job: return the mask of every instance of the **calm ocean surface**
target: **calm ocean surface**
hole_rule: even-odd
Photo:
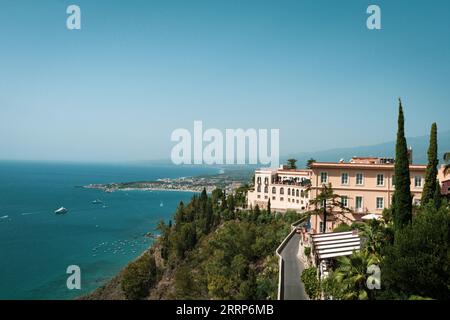
[[[188,201],[193,194],[186,192],[158,191],[124,191],[107,193],[97,190],[84,189],[79,187],[91,183],[100,183],[149,180],[160,178],[172,178],[218,172],[212,168],[203,168],[164,166],[149,166],[15,162],[0,161],[0,299],[70,299],[89,292],[107,281],[150,245],[152,240],[143,235],[153,230],[160,219],[169,220],[179,201]],[[69,291],[66,286],[67,275],[66,268],[70,265],[78,265],[81,269],[82,290]],[[63,205],[70,211],[64,215],[56,215],[52,212]],[[96,199],[102,200],[106,206],[91,203]]]

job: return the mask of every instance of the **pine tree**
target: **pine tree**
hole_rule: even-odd
[[[398,127],[396,147],[395,172],[395,185],[394,200],[392,208],[393,210],[394,224],[396,229],[400,229],[411,222],[412,218],[412,198],[410,188],[410,177],[408,153],[404,129],[404,115],[401,101],[399,98],[399,104]]]
[[[433,123],[431,129],[430,135],[430,139],[428,153],[428,163],[426,171],[425,182],[422,195],[421,204],[425,205],[434,198],[435,190],[436,188],[437,168],[439,162],[438,160],[437,132],[437,128],[436,123]]]

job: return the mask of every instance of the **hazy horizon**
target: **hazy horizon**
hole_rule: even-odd
[[[81,164],[85,163],[87,164],[91,163],[118,164],[151,164],[151,163],[164,165],[167,164],[173,164],[169,156],[165,158],[142,159],[124,160],[111,159],[105,160],[74,160],[50,158],[46,159],[28,159],[0,158],[0,161],[43,162],[79,163]],[[395,143],[395,139],[391,139],[390,141],[381,141],[377,143],[366,145],[343,146],[334,148],[315,150],[300,151],[296,152],[295,150],[280,155],[280,158],[285,159],[300,154],[316,153],[349,149],[355,148],[360,148],[377,146],[389,143]],[[438,132],[438,147],[442,144],[450,145],[450,141],[446,140],[445,141],[439,140],[439,135],[445,134],[450,135],[450,130]],[[426,135],[414,136],[415,137],[407,136],[406,138],[408,144],[409,139],[425,138],[429,139],[429,134],[424,134]],[[179,166],[227,166],[227,164],[220,165],[220,164],[209,165],[203,164],[199,165],[191,164],[183,164]],[[447,151],[439,149],[440,154]],[[236,164],[230,166],[240,166]],[[368,154],[365,156],[374,156]],[[386,155],[378,155],[382,157]],[[315,159],[319,161],[321,159]]]

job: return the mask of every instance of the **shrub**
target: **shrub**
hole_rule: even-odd
[[[309,257],[311,253],[311,247],[306,247],[308,246],[304,247],[304,252],[305,256]]]
[[[306,269],[302,272],[301,279],[304,285],[305,289],[305,291],[311,300],[316,300],[320,298],[321,291],[320,288],[320,283],[317,277],[317,268],[313,267],[311,267]]]
[[[146,297],[148,293],[150,288],[155,284],[157,277],[157,269],[155,259],[152,253],[146,252],[139,258],[135,261],[129,264],[125,269],[123,273],[123,278],[121,284],[122,289],[125,295],[126,299],[131,300],[137,300]]]
[[[177,270],[175,277],[175,285],[176,299],[190,300],[194,299],[198,299],[201,295],[201,288],[199,284],[195,281],[194,276],[192,273],[192,268],[186,265],[187,266],[180,266]]]
[[[336,227],[334,228],[333,232],[342,232],[351,231],[352,229],[352,227],[345,223],[342,223],[340,224]]]
[[[384,284],[393,291],[409,296],[413,295],[445,300],[450,299],[450,254],[449,250],[450,244],[450,211],[442,206],[438,211],[431,202],[420,209],[411,224],[396,232],[394,243],[387,248],[385,258],[382,265]]]

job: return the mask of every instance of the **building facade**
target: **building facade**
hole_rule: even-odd
[[[271,211],[284,212],[288,210],[294,210],[298,212],[303,212],[308,210],[310,196],[308,190],[309,182],[311,178],[311,170],[289,170],[282,166],[278,169],[263,169],[255,171],[254,188],[248,192],[248,206],[253,208],[257,205],[262,209],[266,209],[270,200]]]
[[[312,164],[311,169],[311,198],[314,199],[319,195],[324,185],[331,184],[334,193],[340,195],[340,202],[351,212],[338,212],[340,208],[331,214],[327,214],[326,225],[324,225],[324,219],[323,215],[313,215],[311,218],[311,228],[312,233],[330,232],[337,226],[342,223],[350,224],[356,221],[360,221],[362,217],[368,214],[381,215],[384,209],[390,207],[392,203],[392,197],[395,191],[394,170],[394,160],[386,158],[364,157],[354,157],[347,163],[342,160],[337,163],[327,162],[317,162]],[[411,192],[413,197],[413,203],[417,205],[420,204],[424,182],[426,167],[425,165],[410,165]]]
[[[267,208],[270,199],[271,211],[284,212],[291,209],[301,213],[318,208],[310,205],[310,200],[316,198],[321,192],[324,185],[331,185],[335,194],[340,196],[339,200],[346,208],[346,211],[336,207],[331,213],[327,212],[326,225],[323,214],[312,215],[310,221],[311,234],[326,232],[330,232],[341,223],[351,224],[354,222],[361,221],[363,216],[370,214],[380,217],[384,209],[392,206],[392,198],[395,190],[394,159],[373,157],[354,157],[347,162],[343,160],[336,162],[316,162],[311,165],[311,169],[301,170],[289,170],[282,166],[278,169],[261,169],[255,171],[254,189],[249,190],[247,198],[248,207],[253,208],[257,205],[262,209]],[[410,172],[412,200],[415,205],[419,205],[421,200],[426,170],[426,165],[410,164]],[[441,169],[437,178],[441,178],[442,193],[449,191],[450,183],[448,176],[444,176]]]
[[[450,174],[445,174],[445,165],[442,165],[439,170],[438,173],[438,181],[440,182],[441,190],[441,194],[445,196],[450,197]]]

